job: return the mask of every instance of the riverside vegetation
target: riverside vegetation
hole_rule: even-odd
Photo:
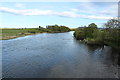
[[[40,26],[38,27],[40,28],[21,28],[17,29],[13,28],[14,29],[10,28],[5,28],[0,30],[1,31],[0,35],[0,39],[5,40],[15,38],[24,36],[29,35],[41,33],[56,33],[67,32],[71,30],[69,28],[65,26],[51,25],[52,26],[48,25],[50,26],[46,26],[46,28],[44,28]]]
[[[92,23],[87,26],[77,28],[74,33],[74,37],[78,40],[82,41],[90,45],[107,45],[112,47],[116,49],[120,49],[120,23],[119,21],[115,19],[112,19],[110,20],[102,26],[104,26],[104,28],[100,29],[98,29],[96,24],[94,23]]]
[[[104,28],[100,29],[99,29],[95,23],[92,23],[87,26],[81,27],[80,27],[76,29],[75,28],[71,29],[65,26],[59,26],[55,24],[56,25],[49,25],[45,27],[47,28],[44,28],[40,26],[37,28],[27,28],[13,29],[9,28],[1,29],[0,31],[2,31],[0,35],[1,36],[0,39],[4,40],[9,39],[10,39],[23,36],[35,34],[40,33],[58,33],[71,31],[75,31],[74,33],[74,37],[78,40],[80,40],[90,45],[108,45],[114,47],[112,48],[116,48],[120,49],[120,30],[119,26],[120,22],[119,21],[115,19],[113,19],[109,20],[105,25],[104,23]]]

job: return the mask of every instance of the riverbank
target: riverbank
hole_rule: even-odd
[[[120,46],[112,45],[113,44],[109,45],[111,44],[107,44],[104,42],[100,42],[94,39],[87,39],[89,38],[81,40],[79,41],[83,43],[84,43],[90,46],[98,46],[102,47],[106,46],[113,47],[111,48],[115,51],[118,51],[120,54]],[[117,41],[116,44],[118,43]]]
[[[74,33],[74,37],[78,40],[80,40],[86,43],[87,44],[92,46],[97,45],[97,46],[100,45],[105,45],[110,46],[114,48],[119,50],[120,48],[120,38],[119,33],[120,35],[120,29],[116,27],[107,28],[109,27],[107,27],[103,29],[99,29],[95,23],[93,23],[89,24],[86,28],[86,26],[81,28],[80,27],[76,29]]]
[[[0,40],[6,40],[15,38],[20,37],[27,36],[28,35],[32,35],[38,33],[43,33],[43,31],[38,31],[38,30],[34,28],[35,29],[14,29],[8,28],[10,29],[4,28],[6,29],[0,29],[1,33],[0,34]]]
[[[1,37],[0,36],[0,40],[7,40],[16,38],[21,37],[27,36],[30,35],[39,34],[41,33],[17,33],[19,34],[12,35]],[[42,31],[42,33],[43,33],[43,32]],[[44,31],[44,33],[45,33],[45,32]]]
[[[7,40],[11,39],[25,36],[30,35],[38,34],[45,33],[58,33],[69,32],[69,30],[67,31],[61,31],[63,30],[59,31],[55,30],[57,31],[53,30],[55,31],[45,28],[23,28],[25,29],[21,28],[18,29],[14,28],[3,28],[5,29],[0,29],[0,40]]]

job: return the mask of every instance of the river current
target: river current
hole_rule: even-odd
[[[6,40],[1,40],[2,42],[2,77],[5,78],[118,78],[119,76],[119,72],[118,74],[119,68],[118,64],[117,66],[116,56],[117,54],[113,52],[111,48],[107,46],[101,47],[89,46],[73,38],[73,32],[66,32],[64,33],[45,33],[27,36],[14,39]]]

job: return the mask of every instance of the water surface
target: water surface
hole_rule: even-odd
[[[27,36],[9,40],[2,40],[3,45],[2,48],[2,61],[3,77],[6,78],[114,78],[118,77],[118,65],[117,65],[115,60],[115,56],[113,56],[111,52],[112,52],[110,47],[103,47],[105,48],[99,47],[92,47],[80,42],[80,41],[75,40],[73,36],[73,32],[68,32],[64,33],[46,33],[34,35]]]

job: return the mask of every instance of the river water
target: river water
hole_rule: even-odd
[[[64,33],[45,33],[27,36],[9,40],[2,40],[2,74],[3,78],[118,78],[119,76],[118,71],[119,69],[117,64],[116,57],[117,54],[112,52],[110,47],[97,47],[89,46],[79,41],[75,40],[73,36],[73,32],[68,32]]]

